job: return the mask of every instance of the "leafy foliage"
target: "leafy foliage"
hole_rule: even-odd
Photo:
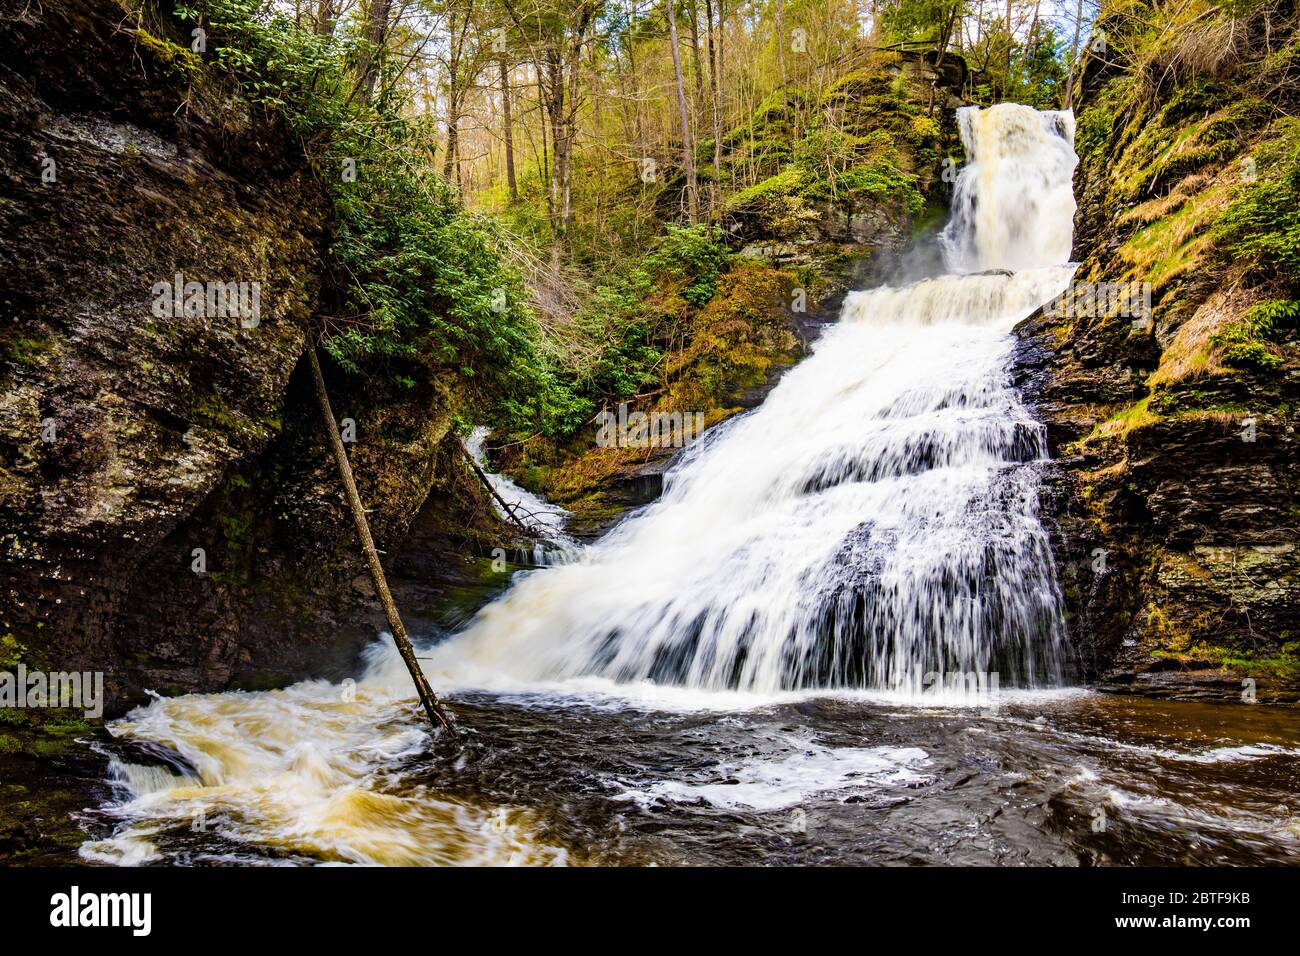
[[[326,267],[334,282],[332,307],[323,318],[326,349],[339,365],[356,374],[385,370],[399,381],[410,381],[404,363],[423,363],[436,373],[454,375],[482,417],[512,427],[541,427],[563,417],[571,400],[538,349],[538,331],[519,275],[505,261],[492,222],[467,213],[450,187],[430,171],[436,132],[423,121],[408,119],[400,93],[381,70],[373,97],[358,97],[354,69],[367,49],[365,41],[349,28],[325,37],[299,27],[285,11],[253,0],[202,0],[198,7],[178,7],[177,15],[193,21],[202,13],[215,38],[217,62],[238,77],[249,99],[271,115],[281,118],[298,136],[332,204],[332,231]]]
[[[1245,318],[1252,334],[1260,338],[1273,339],[1281,339],[1295,335],[1300,324],[1300,301],[1291,300],[1269,299],[1257,303],[1247,311]]]
[[[1257,303],[1246,312],[1242,321],[1230,325],[1211,336],[1211,344],[1222,348],[1225,362],[1236,367],[1270,371],[1281,368],[1282,358],[1267,343],[1284,340],[1295,334],[1300,317],[1300,301],[1270,299]]]
[[[1279,122],[1280,129],[1278,138],[1269,142],[1256,159],[1257,179],[1243,188],[1225,212],[1216,229],[1216,236],[1229,256],[1248,265],[1252,272],[1260,278],[1275,278],[1293,290],[1300,291],[1300,121],[1289,119]]]
[[[645,261],[650,274],[656,278],[665,277],[687,280],[681,294],[686,301],[695,306],[704,306],[716,294],[718,276],[727,258],[727,248],[722,242],[721,229],[704,225],[681,227],[668,223],[656,250]]]
[[[1025,45],[1019,49],[1014,61],[1014,71],[1011,79],[1012,99],[1040,109],[1050,109],[1058,107],[1064,99],[1066,77],[1064,49],[1052,29],[1039,20]]]

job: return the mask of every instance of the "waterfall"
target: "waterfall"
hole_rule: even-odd
[[[1067,287],[1072,223],[1073,115],[1007,104],[958,111],[969,162],[957,177],[951,221],[941,240],[951,271],[946,277],[853,293],[810,357],[786,376],[761,407],[716,429],[687,451],[666,477],[663,497],[569,563],[525,576],[454,639],[430,652],[427,667],[436,686],[490,686],[583,677],[765,693],[792,688],[874,688],[916,691],[954,675],[991,675],[1001,686],[1052,686],[1065,678],[1064,634],[1052,556],[1037,511],[1037,461],[1046,458],[1044,435],[1008,381],[1012,326]]]
[[[990,269],[1021,270],[1065,264],[1071,252],[1073,219],[1076,207],[1071,182],[1077,159],[1073,149],[1074,119],[1072,111],[1037,111],[1015,104],[1002,104],[989,109],[967,108],[957,110],[958,127],[969,161],[956,180],[950,221],[941,238],[948,262],[955,271],[967,272]]]
[[[541,565],[561,563],[573,559],[579,548],[578,542],[564,529],[571,514],[564,509],[544,501],[516,484],[506,476],[493,472],[483,449],[489,430],[480,426],[474,430],[465,443],[466,452],[482,468],[489,483],[500,499],[508,504],[514,516],[539,533],[540,537],[531,550],[516,554],[522,563]],[[492,504],[497,514],[503,518],[510,517],[495,498]]]

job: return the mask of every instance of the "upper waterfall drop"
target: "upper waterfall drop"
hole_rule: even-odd
[[[435,685],[503,689],[579,678],[764,693],[795,688],[874,688],[917,692],[952,675],[989,674],[1001,686],[1059,686],[1068,672],[1059,590],[1046,531],[1037,517],[1038,461],[1047,456],[1043,432],[1009,382],[1011,326],[1062,291],[1070,279],[1072,118],[1007,104],[960,114],[972,161],[959,175],[952,220],[943,237],[953,274],[907,286],[854,292],[808,358],[789,372],[759,408],[717,427],[688,449],[666,477],[664,495],[566,565],[526,574],[457,636],[428,652],[426,667]],[[369,677],[401,687],[406,677],[392,654]],[[970,271],[1014,267],[1013,274]]]
[[[966,273],[992,269],[1021,270],[1062,265],[1070,259],[1075,204],[1071,180],[1078,161],[1073,148],[1075,125],[1072,111],[1038,111],[1020,104],[1004,103],[987,108],[967,107],[957,110],[958,128],[969,160],[956,179],[950,219],[942,238],[948,264],[954,271]]]

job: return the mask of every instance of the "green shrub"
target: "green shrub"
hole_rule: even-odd
[[[1227,364],[1243,368],[1250,368],[1266,371],[1276,370],[1282,363],[1280,358],[1261,343],[1252,341],[1229,343],[1224,352],[1224,358]]]
[[[728,253],[720,229],[705,225],[695,225],[683,227],[668,224],[656,248],[646,260],[646,268],[651,276],[657,278],[665,277],[688,280],[681,294],[686,301],[697,307],[705,305],[716,293],[718,276],[726,262]]]
[[[1223,358],[1226,364],[1236,367],[1268,371],[1281,367],[1281,358],[1260,340],[1271,336],[1251,318],[1254,308],[1246,314],[1246,321],[1229,325],[1211,336],[1211,344],[1223,348]]]
[[[1256,303],[1246,313],[1244,317],[1253,337],[1280,340],[1294,335],[1300,322],[1300,301],[1291,300],[1269,299]]]
[[[1300,292],[1300,120],[1289,119],[1278,122],[1278,137],[1268,142],[1254,158],[1256,180],[1243,185],[1215,227],[1215,235],[1227,255],[1234,261],[1244,263],[1255,278],[1279,281],[1292,290]]]

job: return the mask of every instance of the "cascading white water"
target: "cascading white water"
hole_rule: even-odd
[[[462,634],[432,652],[428,669],[436,686],[497,686],[591,675],[610,679],[761,692],[804,687],[857,687],[917,690],[940,674],[996,673],[1002,686],[1059,683],[1064,663],[1058,593],[1046,534],[1036,516],[1037,480],[1031,461],[1045,457],[1044,437],[1007,380],[1011,326],[1062,291],[1071,278],[1073,115],[1007,104],[958,111],[970,162],[957,178],[952,221],[943,238],[953,275],[853,294],[809,359],[789,373],[759,409],[714,431],[668,474],[663,497],[567,565],[528,576],[480,614]]]
[[[1002,104],[989,109],[967,108],[957,110],[958,127],[969,161],[956,180],[950,220],[942,237],[947,263],[957,273],[991,269],[1022,270],[1063,264],[1070,258],[1075,202],[1071,186],[1077,158],[1073,150],[1074,120],[1072,111],[1037,111],[1015,104]]]
[[[543,540],[537,541],[529,552],[521,552],[519,556],[523,562],[538,565],[558,564],[573,559],[579,551],[579,543],[564,529],[571,514],[564,509],[544,501],[516,484],[506,476],[492,471],[483,448],[489,430],[481,427],[474,430],[465,443],[466,452],[479,464],[493,489],[510,507],[515,517],[538,532]],[[492,505],[501,518],[509,517],[495,499]]]

